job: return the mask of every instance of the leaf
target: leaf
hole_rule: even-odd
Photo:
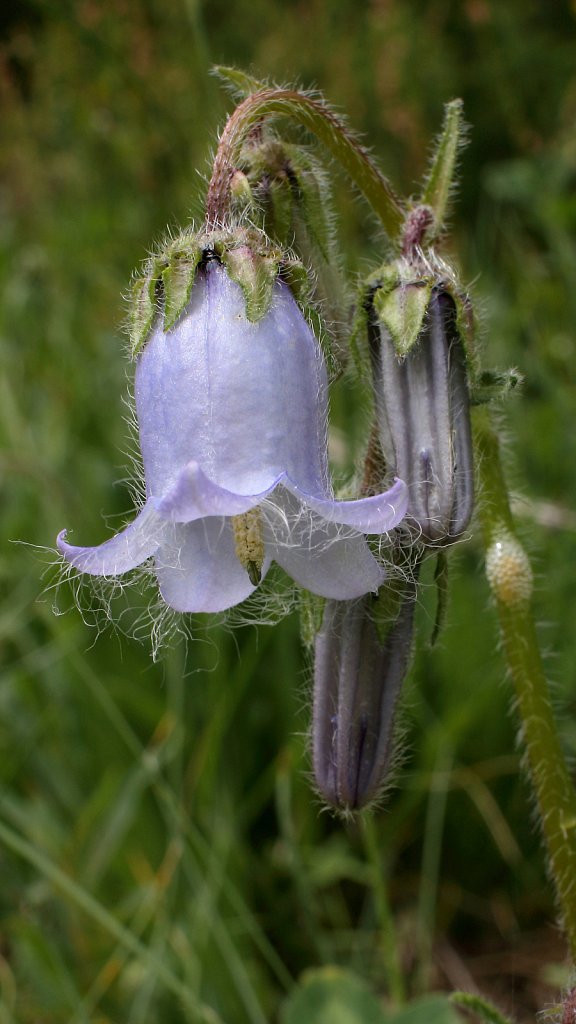
[[[494,1005],[484,998],[473,993],[462,992],[458,991],[453,993],[450,998],[450,1002],[473,1012],[484,1021],[488,1022],[488,1024],[514,1024],[511,1020],[500,1012]]]
[[[387,1024],[388,1018],[379,999],[365,983],[353,974],[336,967],[326,967],[321,969],[308,971],[284,1004],[281,1013],[281,1024]]]
[[[370,987],[356,975],[337,967],[331,966],[305,972],[301,980],[283,1005],[280,1019],[282,1024],[461,1024],[460,1018],[454,1010],[447,996],[436,994],[426,996],[399,1009],[391,1010],[385,1008],[382,1002]],[[497,1024],[510,1024],[503,1021]]]
[[[386,1018],[386,1024],[461,1024],[461,1019],[455,1012],[450,1003],[449,997],[439,994],[432,994],[419,999],[396,1011]]]

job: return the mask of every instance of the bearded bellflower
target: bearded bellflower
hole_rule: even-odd
[[[474,501],[474,471],[468,381],[468,369],[471,357],[470,343],[466,344],[467,307],[465,298],[459,292],[446,267],[435,268],[432,257],[419,265],[420,256],[414,261],[401,260],[375,275],[376,281],[367,301],[368,333],[380,443],[388,469],[406,481],[409,493],[407,521],[425,544],[449,544],[463,534],[471,518]]]
[[[180,612],[219,612],[249,598],[274,559],[300,586],[327,598],[350,599],[378,589],[385,575],[363,534],[386,534],[404,518],[407,501],[406,486],[399,480],[385,493],[358,500],[341,501],[334,499],[327,461],[327,375],[321,350],[287,283],[298,275],[253,232],[205,237],[181,237],[152,265],[135,298],[136,346],[135,399],[147,497],[133,523],[96,548],[71,546],[64,531],[58,536],[58,549],[79,573],[115,578],[151,558],[165,604]]]
[[[370,594],[354,601],[326,601],[321,627],[314,644],[314,683],[312,737],[312,756],[314,776],[319,793],[330,805],[343,812],[358,811],[380,797],[388,778],[393,760],[394,719],[397,702],[410,662],[415,601],[415,584],[404,583],[399,591],[387,587],[376,600]],[[382,623],[379,606],[383,600],[395,606]]]

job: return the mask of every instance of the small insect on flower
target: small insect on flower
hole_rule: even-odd
[[[198,256],[172,269],[176,281],[188,278],[181,307],[169,325],[158,311],[136,359],[135,398],[146,485],[146,502],[132,524],[96,548],[69,545],[64,530],[57,539],[61,555],[81,573],[114,578],[152,558],[161,596],[167,605],[180,612],[219,612],[246,600],[276,561],[298,584],[319,595],[346,600],[379,589],[384,575],[363,534],[384,534],[399,524],[407,509],[406,485],[397,480],[388,492],[360,500],[338,501],[333,496],[327,460],[327,375],[320,347],[278,266],[268,276],[268,297],[250,317],[250,280],[262,291],[261,280],[252,271],[259,255],[235,243],[206,245],[205,240],[199,243],[211,258]]]

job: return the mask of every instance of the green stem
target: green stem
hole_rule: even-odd
[[[230,205],[230,183],[246,138],[266,118],[278,115],[291,117],[316,136],[339,162],[369,202],[391,240],[399,235],[404,216],[402,204],[389,183],[344,124],[324,103],[295,90],[270,88],[250,95],[236,109],[230,117],[223,131],[215,160],[206,202],[206,221],[209,228],[220,226],[226,221]]]
[[[372,885],[381,939],[388,991],[394,1002],[399,1005],[406,1002],[406,994],[400,961],[396,930],[389,903],[386,884],[383,874],[382,858],[380,853],[373,815],[368,812],[363,818],[362,824],[366,851],[370,864],[372,876]]]
[[[574,888],[576,876],[576,795],[567,768],[553,714],[549,691],[542,664],[531,607],[532,576],[527,556],[516,535],[501,463],[498,437],[491,426],[486,409],[477,410],[475,430],[482,494],[480,511],[486,555],[486,571],[495,598],[506,659],[516,692],[516,703],[521,722],[527,761],[548,853],[550,868],[572,956],[576,961],[576,896]]]
[[[428,796],[420,877],[416,942],[419,962],[417,975],[418,989],[423,993],[429,991],[431,978],[433,943],[436,918],[436,913],[446,810],[453,758],[452,751],[444,740],[440,746],[437,754]]]

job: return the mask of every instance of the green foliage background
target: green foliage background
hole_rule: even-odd
[[[193,623],[193,639],[152,662],[149,642],[129,640],[145,604],[125,601],[119,628],[95,629],[93,611],[81,618],[67,586],[55,591],[50,548],[65,525],[85,544],[103,539],[103,512],[113,525],[132,508],[126,473],[128,436],[123,401],[130,373],[119,331],[130,274],[166,229],[199,214],[210,153],[230,104],[208,71],[211,63],[234,63],[277,81],[317,85],[362,134],[401,192],[416,190],[447,99],[461,95],[471,130],[449,244],[482,312],[485,365],[517,365],[527,380],[522,395],[506,407],[502,433],[509,439],[510,471],[538,579],[535,603],[567,752],[576,752],[574,669],[575,464],[576,164],[575,8],[566,2],[544,5],[532,0],[338,0],[171,0],[5,0],[0,17],[0,403],[2,537],[0,573],[0,1023],[57,1024],[217,1021],[239,1024],[280,1020],[280,1006],[303,970],[330,963],[355,971],[386,999],[385,913],[376,878],[383,877],[409,993],[476,981],[524,1020],[553,992],[545,983],[563,956],[526,783],[477,538],[456,552],[447,628],[437,649],[428,650],[431,604],[423,600],[417,653],[404,709],[405,756],[385,810],[375,820],[379,870],[367,854],[362,827],[323,815],[306,779],[307,667],[293,616],[274,629],[228,631]],[[345,264],[353,276],[371,269],[382,256],[381,242],[346,183],[337,178],[335,192]]]

